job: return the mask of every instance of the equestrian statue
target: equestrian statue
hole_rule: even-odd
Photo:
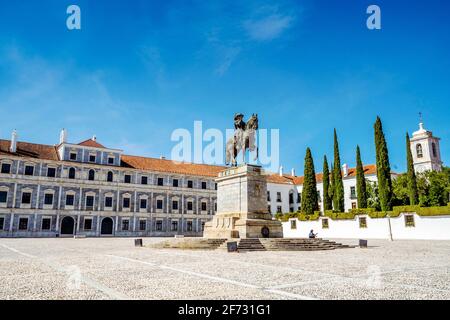
[[[240,113],[236,113],[234,117],[234,125],[235,131],[233,137],[228,140],[226,146],[226,163],[227,165],[231,164],[231,166],[237,166],[236,158],[242,150],[243,162],[245,164],[246,152],[248,149],[251,153],[256,150],[256,155],[254,160],[258,160],[258,148],[255,142],[256,134],[256,130],[258,130],[258,118],[257,114],[252,114],[251,118],[246,122],[243,121],[244,115]]]

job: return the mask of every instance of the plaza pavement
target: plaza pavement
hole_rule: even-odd
[[[134,238],[97,238],[75,239],[70,238],[32,239],[4,239],[0,240],[0,300],[9,299],[450,299],[450,241],[399,241],[369,240],[369,249],[357,248],[315,252],[268,252],[228,253],[224,251],[209,251],[139,248],[134,247]],[[165,239],[157,238],[144,238],[144,245]],[[357,244],[357,240],[337,240],[346,244]]]

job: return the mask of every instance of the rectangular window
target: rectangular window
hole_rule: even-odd
[[[359,217],[359,227],[362,228],[367,228],[367,222],[366,217]]]
[[[146,176],[142,176],[141,179],[141,184],[143,185],[147,185],[148,183],[148,177]]]
[[[351,186],[350,189],[350,199],[355,199],[357,198],[356,193],[356,188],[355,186]]]
[[[51,168],[50,166],[47,170],[47,177],[56,177],[56,168]]]
[[[298,221],[294,220],[292,220],[290,221],[291,225],[291,229],[297,229],[297,225],[296,222]]]
[[[193,226],[192,221],[187,221],[187,231],[193,231]]]
[[[141,231],[145,231],[146,229],[146,220],[140,220],[139,223],[139,230]]]
[[[53,194],[45,194],[44,197],[44,205],[52,205],[53,203]]]
[[[414,216],[412,215],[407,215],[403,216],[405,217],[405,227],[415,227]]]
[[[31,204],[31,193],[29,192],[23,192],[22,195],[22,204]]]
[[[322,219],[322,229],[328,229],[329,227],[328,219]]]
[[[122,220],[122,230],[124,231],[128,231],[129,229],[129,220]]]
[[[302,197],[302,193],[299,193],[298,195],[298,199],[297,197],[298,201],[297,201],[300,205]]]
[[[0,217],[0,230],[4,230],[4,224],[5,218],[4,217]]]
[[[270,191],[267,191],[267,201],[271,201]]]
[[[125,175],[124,178],[124,183],[129,183],[127,184],[131,183],[131,175]]]
[[[282,213],[282,207],[281,206],[277,206],[277,213]]]
[[[202,182],[201,184],[201,188],[203,189],[207,189],[207,183],[206,182]]]
[[[163,221],[159,220],[157,221],[156,222],[156,230],[158,231],[162,231],[162,222]]]
[[[105,207],[110,208],[113,206],[113,198],[108,196],[109,197],[105,197]]]
[[[268,205],[268,213],[271,213],[271,207],[272,206]]]
[[[157,204],[156,208],[159,209],[163,209],[163,200],[159,199],[158,199],[156,204]]]
[[[215,190],[217,190],[217,183],[215,183],[214,186]]]
[[[113,165],[114,163],[115,158],[113,157],[108,157],[108,164]]]
[[[28,230],[28,218],[20,218],[19,221],[19,230]]]
[[[124,198],[123,201],[123,208],[130,208],[130,198]]]
[[[43,218],[42,221],[41,230],[50,230],[51,228],[51,218]]]
[[[96,161],[96,155],[89,155],[89,162],[91,162],[95,163]]]
[[[277,202],[282,202],[281,197],[281,192],[277,192]]]
[[[74,195],[69,194],[67,195],[66,196],[66,206],[73,206],[74,204]]]
[[[172,225],[171,231],[178,231],[178,221],[172,221],[171,227]]]
[[[178,200],[174,200],[173,202],[172,200],[172,209],[174,210],[178,210]]]
[[[202,233],[204,231],[205,223],[206,222],[202,222],[201,225]]]
[[[146,209],[147,207],[147,199],[140,199],[140,208],[142,209]]]
[[[202,202],[201,205],[201,209],[202,211],[206,211],[207,209],[207,203],[206,202]]]
[[[214,205],[214,210],[216,213],[217,209],[217,202],[215,202]]]
[[[34,172],[34,166],[27,165],[26,167],[25,165],[25,175],[29,176],[33,176]]]
[[[157,181],[157,185],[159,186],[163,186],[164,182],[163,178],[158,178]]]
[[[178,187],[179,185],[179,180],[177,179],[173,179],[173,187]]]
[[[187,204],[187,210],[192,211],[193,209],[193,202],[192,201],[188,201]]]
[[[91,230],[92,228],[92,219],[85,219],[84,222],[84,230]]]
[[[7,163],[2,163],[1,168],[1,173],[4,174],[9,174],[11,170],[11,165]]]
[[[0,191],[0,203],[6,203],[7,201],[7,191]]]
[[[357,207],[357,203],[355,202],[350,203],[352,204],[352,209],[356,209]]]
[[[86,199],[86,208],[88,209],[92,209],[94,205],[94,196],[87,196]]]
[[[77,153],[73,152],[71,152],[70,155],[70,160],[75,161],[77,160]]]
[[[317,191],[317,196],[318,202],[322,202],[320,201],[322,200],[320,191]]]
[[[192,180],[188,180],[187,188],[188,187],[189,188],[193,188],[193,181]]]

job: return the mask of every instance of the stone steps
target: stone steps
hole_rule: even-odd
[[[250,238],[246,239],[242,239],[239,241],[237,249],[238,249],[238,252],[260,251],[266,251],[265,247],[258,238]]]
[[[242,239],[235,239],[238,243],[237,251],[240,252],[263,251],[321,251],[345,248],[349,248],[352,246],[345,245],[328,240],[323,239],[295,238],[246,238]],[[217,248],[221,250],[227,250],[227,241],[225,241]]]
[[[188,239],[190,238],[174,238],[169,240],[167,240],[153,245],[150,247],[160,248],[164,248],[169,249],[167,248],[182,249],[197,249],[214,250],[218,248],[225,243],[226,245],[226,239],[214,239],[194,238]]]
[[[286,250],[287,251],[310,251],[331,250],[343,248],[349,248],[350,246],[341,244],[336,242],[322,239],[318,238],[317,239],[299,238],[300,239],[292,238],[272,238],[270,239],[262,239],[262,243],[266,248],[267,250],[280,251]]]

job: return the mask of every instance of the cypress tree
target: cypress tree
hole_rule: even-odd
[[[341,212],[345,212],[344,199],[344,190],[342,177],[340,157],[339,152],[339,148],[337,136],[336,129],[334,129],[334,170],[333,168],[334,181],[333,188],[334,186],[333,195],[333,206],[335,211]]]
[[[378,116],[374,125],[375,140],[376,154],[377,176],[379,189],[379,198],[382,211],[387,211],[392,210],[392,204],[393,192],[392,187],[391,172],[388,152],[387,145],[383,131],[382,124],[380,119]]]
[[[314,165],[313,160],[311,153],[310,148],[307,148],[306,152],[304,170],[304,180],[302,194],[302,202],[301,206],[302,210],[305,214],[312,214],[319,209],[318,206],[318,198],[316,181]]]
[[[324,158],[323,169],[323,196],[324,210],[332,210],[332,201],[329,194],[330,186],[330,175],[327,158],[325,154]]]
[[[418,203],[418,193],[417,182],[414,168],[412,154],[410,146],[410,140],[409,135],[410,134],[406,133],[406,141],[407,163],[407,169],[408,193],[410,201],[410,205],[417,205]]]
[[[356,153],[356,164],[357,162],[356,171],[356,184],[357,198],[358,208],[367,208],[367,197],[366,182],[365,178],[363,165],[361,159],[359,146],[357,146]]]
[[[330,175],[330,179],[329,194],[330,200],[331,198],[332,206],[333,206],[334,188],[335,183],[334,182],[334,165],[332,162],[331,165],[328,167],[332,169],[332,171]]]

